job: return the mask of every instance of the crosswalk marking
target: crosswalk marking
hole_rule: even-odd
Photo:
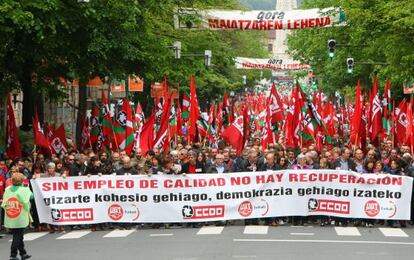
[[[104,238],[115,238],[126,237],[135,231],[136,230],[121,230],[115,229],[117,230],[114,230],[104,236]]]
[[[150,234],[150,237],[161,237],[172,236],[175,234],[169,233],[160,233],[158,234]]]
[[[200,229],[197,233],[197,235],[214,235],[221,234],[224,228],[225,227],[219,227],[205,226],[201,228]]]
[[[357,228],[355,227],[335,227],[335,230],[338,236],[361,236],[361,234]]]
[[[245,226],[243,234],[267,234],[268,232],[269,227],[267,226]]]
[[[77,239],[82,237],[92,232],[90,231],[74,231],[70,232],[64,235],[57,238],[57,239],[61,240],[59,239]]]
[[[380,234],[386,237],[405,238],[414,237],[412,233],[413,229],[404,230],[400,228],[389,228],[381,227],[370,229],[370,232],[363,232],[363,228],[349,227],[334,227],[335,233],[338,237],[368,237],[373,234]],[[268,235],[271,228],[268,226],[244,226],[239,228],[237,232],[247,235]],[[96,232],[97,235],[102,238],[118,238],[129,237],[132,233],[141,232],[134,229],[130,230],[121,230],[117,229],[105,232]],[[62,234],[53,234],[51,239],[76,239],[81,238],[92,232],[89,230],[80,230]],[[196,235],[218,235],[222,234],[225,228],[221,226],[218,227],[214,226],[204,226],[197,231]],[[300,230],[296,229],[287,229],[290,236],[315,236],[319,234],[320,229],[310,229],[312,230],[304,229]],[[24,235],[24,241],[33,241],[47,236],[49,232],[31,232]],[[171,237],[177,235],[171,230],[157,233],[145,233],[144,236],[151,237]],[[5,237],[11,242],[11,236]],[[379,230],[380,233],[376,232],[372,233],[373,230]],[[235,227],[227,227],[226,228],[232,229]],[[281,230],[285,230],[282,226]],[[275,231],[280,228],[276,228]]]
[[[49,233],[47,232],[40,232],[36,233],[28,233],[24,235],[24,241],[32,241],[41,237],[42,237]],[[9,240],[10,242],[13,240]]]
[[[383,234],[384,236],[389,237],[409,237],[402,229],[398,228],[379,228],[379,229]]]

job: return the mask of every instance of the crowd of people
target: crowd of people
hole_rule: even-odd
[[[74,146],[65,154],[49,157],[35,152],[14,160],[8,159],[4,153],[0,158],[0,200],[6,188],[12,184],[12,176],[16,173],[22,173],[25,177],[23,185],[30,186],[30,179],[50,177],[61,178],[69,178],[73,176],[114,175],[201,174],[207,173],[224,174],[230,174],[236,172],[244,172],[291,169],[332,169],[349,170],[365,174],[388,174],[409,176],[414,177],[414,161],[409,147],[403,146],[396,148],[392,148],[392,142],[383,142],[380,149],[368,144],[367,150],[355,149],[340,146],[324,147],[319,152],[313,145],[296,150],[292,149],[287,149],[278,143],[270,144],[267,149],[262,149],[260,138],[252,138],[239,155],[235,149],[220,141],[217,148],[203,147],[202,143],[196,143],[189,145],[179,142],[167,155],[156,149],[149,151],[144,155],[138,147],[131,158],[124,152],[101,152],[97,153],[90,150],[79,152]],[[295,225],[302,225],[309,222],[318,223],[322,226],[334,224],[339,225],[358,225],[373,226],[374,224],[406,227],[408,223],[413,225],[414,207],[411,207],[411,222],[401,221],[381,221],[353,220],[337,218],[324,217],[286,217],[270,218],[262,220],[247,220],[246,224],[256,224],[260,221],[266,224],[274,226],[289,222]],[[33,228],[38,231],[47,230],[51,232],[65,231],[64,227],[53,226],[40,223],[36,212],[36,205],[32,201]],[[106,227],[103,225],[91,225],[92,230]],[[235,222],[217,222],[213,224],[230,224]],[[131,228],[129,224],[120,228]],[[85,228],[76,226],[70,228]],[[0,214],[4,215],[4,211]]]

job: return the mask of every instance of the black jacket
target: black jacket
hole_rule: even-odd
[[[103,167],[99,166],[100,167],[91,166],[87,166],[85,171],[85,175],[89,175],[87,174],[94,175],[98,175],[99,173],[103,174]]]

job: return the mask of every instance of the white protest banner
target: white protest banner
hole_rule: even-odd
[[[288,216],[326,215],[351,218],[398,219],[409,219],[412,188],[412,177],[383,174],[360,174],[353,172],[334,170],[288,170],[284,171],[252,172],[221,174],[164,175],[142,176],[108,176],[39,178],[32,181],[40,222],[58,225],[113,222],[156,223],[163,222],[191,222]]]
[[[266,59],[255,58],[235,57],[235,63],[236,69],[271,69],[277,71],[283,71],[306,70],[310,70],[310,65],[300,63],[300,62],[289,59],[272,58]]]
[[[176,29],[199,29],[222,30],[286,30],[340,26],[345,25],[345,15],[342,9],[338,8],[312,9],[281,11],[276,10],[262,11],[219,10],[200,10],[184,8],[177,10],[174,16]]]

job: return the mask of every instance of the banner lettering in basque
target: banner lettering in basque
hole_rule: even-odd
[[[199,29],[222,30],[286,30],[328,27],[345,25],[345,15],[341,8],[312,9],[283,11],[272,10],[266,11],[251,11],[229,10],[200,10],[184,8],[185,9],[177,9],[175,16],[175,29]]]
[[[236,69],[271,69],[277,71],[285,71],[306,70],[310,70],[310,65],[300,63],[300,62],[289,59],[285,59],[273,58],[267,59],[253,58],[235,57],[235,63]]]
[[[60,225],[100,223],[105,222],[154,223],[163,222],[191,222],[288,216],[326,215],[351,218],[394,219],[410,219],[410,206],[413,181],[411,177],[382,174],[360,174],[353,172],[334,170],[288,170],[286,171],[249,172],[244,173],[181,175],[125,176],[59,177],[32,180],[37,209],[41,223]]]

